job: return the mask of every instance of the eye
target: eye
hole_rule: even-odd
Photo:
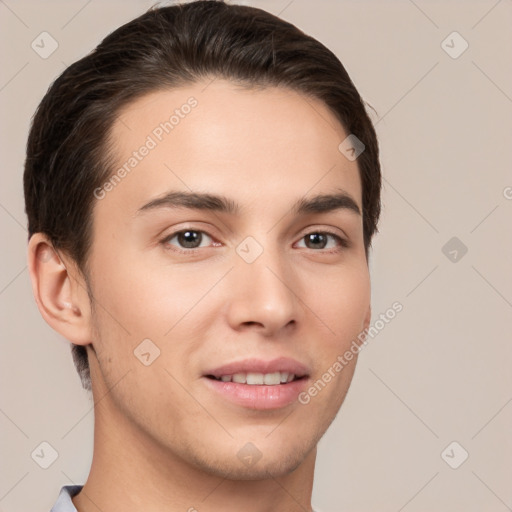
[[[207,247],[214,245],[223,245],[213,241],[213,238],[204,231],[192,229],[185,229],[173,233],[165,237],[161,242],[165,248],[185,253],[195,252],[196,249]],[[349,242],[338,235],[327,231],[314,231],[305,235],[300,239],[306,243],[302,247],[315,250],[325,250],[325,252],[337,252],[341,250],[340,247],[346,248],[350,246]]]
[[[161,241],[165,245],[176,245],[182,249],[195,249],[207,246],[210,244],[202,245],[203,242],[208,240],[212,241],[211,237],[203,231],[190,229],[186,229],[173,233]],[[174,239],[176,243],[173,243]]]
[[[317,231],[306,234],[301,240],[304,240],[306,248],[313,249],[334,249],[334,251],[327,251],[330,252],[335,252],[340,246],[345,248],[349,247],[349,243],[344,239],[338,235],[330,232],[322,231]],[[329,241],[333,242],[329,246]]]

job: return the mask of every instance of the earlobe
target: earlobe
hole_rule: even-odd
[[[47,323],[56,331],[74,344],[85,345],[91,343],[90,334],[90,306],[87,292],[81,276],[71,261],[65,261],[53,247],[51,243],[43,233],[35,233],[30,239],[28,247],[28,265],[33,292],[39,311]]]

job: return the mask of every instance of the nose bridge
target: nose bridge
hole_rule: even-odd
[[[297,320],[298,310],[298,299],[294,291],[296,280],[293,274],[293,270],[287,263],[283,249],[270,244],[270,235],[263,244],[252,237],[248,237],[239,244],[236,249],[236,263],[233,277],[235,281],[232,291],[230,309],[232,322],[237,325],[244,323],[257,323],[262,325],[268,330],[273,331],[288,324],[291,320]]]

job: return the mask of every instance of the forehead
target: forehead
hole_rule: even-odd
[[[266,202],[269,206],[285,199],[286,193],[293,201],[308,194],[342,188],[350,193],[362,210],[360,181],[357,162],[348,160],[337,148],[348,135],[329,108],[321,102],[289,89],[275,87],[246,89],[224,80],[216,79],[212,82],[197,83],[175,89],[155,91],[128,104],[120,111],[110,133],[115,159],[114,173],[124,168],[123,176],[109,195],[109,201],[123,201],[124,206],[132,209],[140,207],[143,200],[170,189],[202,191],[237,196],[239,202]]]

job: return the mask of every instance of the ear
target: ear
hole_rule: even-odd
[[[91,343],[91,313],[90,302],[87,291],[87,285],[80,271],[71,259],[60,255],[53,247],[47,236],[42,233],[34,233],[28,242],[28,266],[33,292],[39,311],[47,323],[56,331],[72,343],[79,345],[87,345]]]

